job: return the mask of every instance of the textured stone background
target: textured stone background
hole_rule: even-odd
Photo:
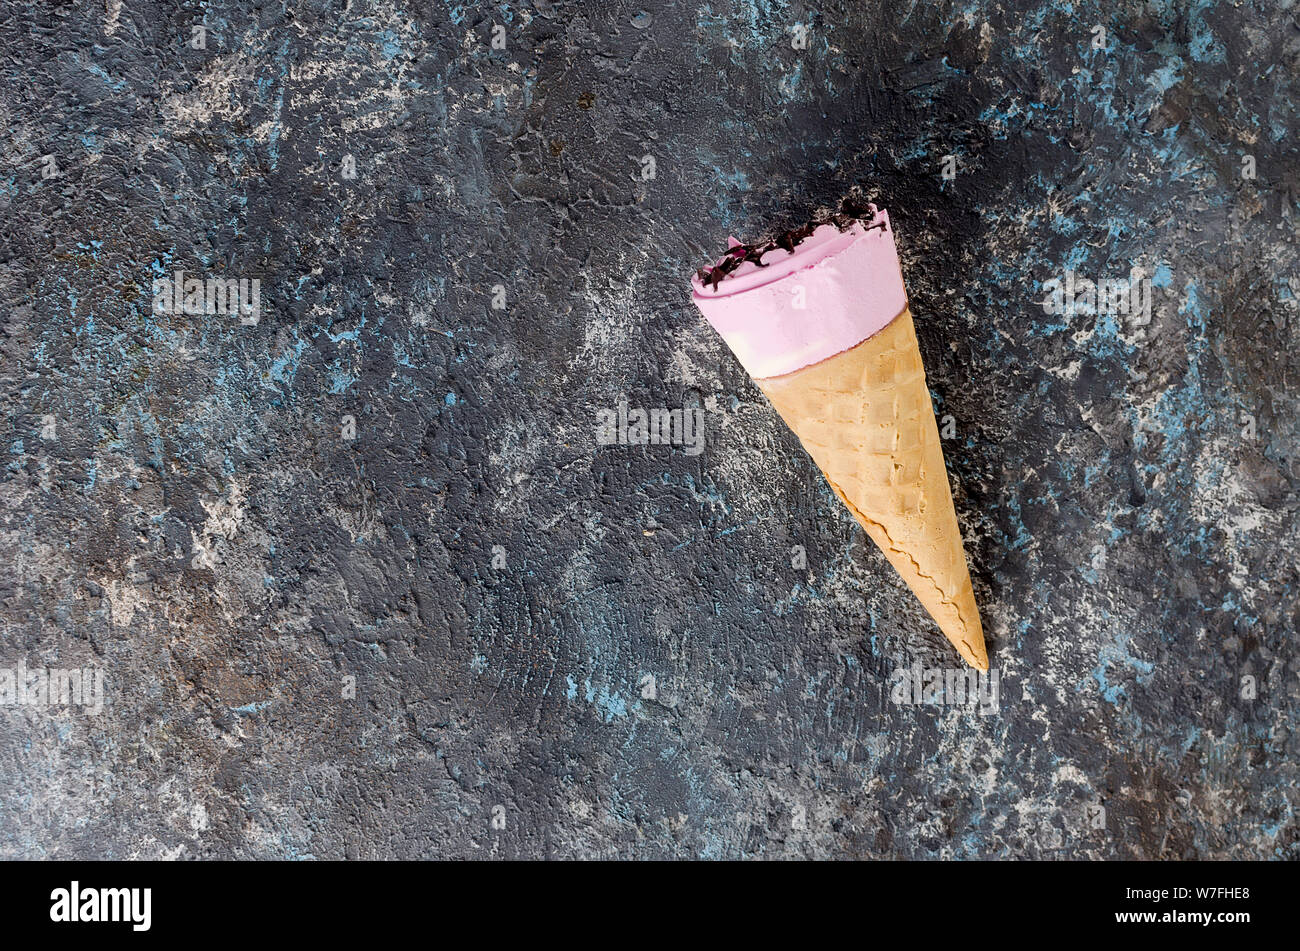
[[[99,718],[66,709],[0,708],[0,856],[106,857],[1297,857],[1297,573],[1297,353],[1300,10],[1291,0],[1119,3],[724,2],[566,3],[20,3],[0,1],[0,297],[4,380],[0,666],[101,667],[109,703]],[[689,301],[685,277],[735,235],[755,238],[831,207],[855,185],[893,214],[937,411],[956,420],[945,449],[1003,700],[998,715],[889,703],[888,673],[902,661],[952,666],[955,656]],[[261,278],[262,322],[150,314],[149,282],[172,269]],[[596,447],[594,413],[625,398],[635,406],[707,406],[707,449]],[[1151,321],[1045,315],[1041,284],[1053,276],[1123,277],[1136,265],[1156,283]],[[792,48],[793,24],[810,26],[808,49]],[[492,24],[506,27],[507,50],[491,49]],[[945,154],[958,156],[957,180],[940,177]],[[342,416],[356,417],[357,440],[340,439]],[[186,45],[205,22],[207,49]]]

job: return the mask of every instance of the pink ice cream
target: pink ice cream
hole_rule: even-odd
[[[790,251],[777,247],[761,255],[762,266],[746,260],[720,280],[716,288],[697,275],[692,281],[694,302],[754,379],[787,374],[849,349],[880,331],[905,309],[907,298],[888,214],[872,205],[870,221],[855,221],[843,231],[833,224],[820,225]]]

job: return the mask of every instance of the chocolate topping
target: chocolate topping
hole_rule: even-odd
[[[696,273],[702,284],[710,286],[716,291],[720,283],[737,269],[744,262],[748,261],[759,267],[767,267],[761,259],[765,254],[778,248],[792,254],[797,246],[823,224],[832,224],[842,233],[854,224],[869,222],[875,215],[875,209],[852,198],[845,198],[839,212],[800,227],[788,230],[769,240],[749,245],[739,244],[729,249],[717,265],[699,268]],[[884,221],[871,225],[867,225],[867,229],[885,227]]]

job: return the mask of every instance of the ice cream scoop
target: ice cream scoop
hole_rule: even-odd
[[[817,226],[789,250],[774,244],[770,249],[758,248],[749,260],[735,252],[746,247],[737,243],[718,265],[698,273],[692,282],[695,304],[724,339],[749,373],[756,379],[786,373],[846,350],[880,330],[906,307],[906,294],[887,213],[878,210],[868,222],[853,220],[842,230],[831,222]],[[712,280],[729,259],[740,262],[718,280]]]

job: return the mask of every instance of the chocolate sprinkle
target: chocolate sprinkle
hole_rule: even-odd
[[[750,262],[759,267],[769,266],[761,260],[765,254],[778,248],[792,254],[799,244],[813,234],[817,227],[828,223],[833,224],[840,232],[844,232],[854,224],[867,222],[874,216],[871,207],[853,198],[847,198],[842,202],[840,211],[826,218],[783,232],[772,239],[750,245],[740,244],[731,247],[716,265],[699,268],[696,273],[702,283],[716,291],[721,281],[731,274],[744,262]],[[878,228],[884,230],[886,223],[882,221],[866,226],[867,230]]]

